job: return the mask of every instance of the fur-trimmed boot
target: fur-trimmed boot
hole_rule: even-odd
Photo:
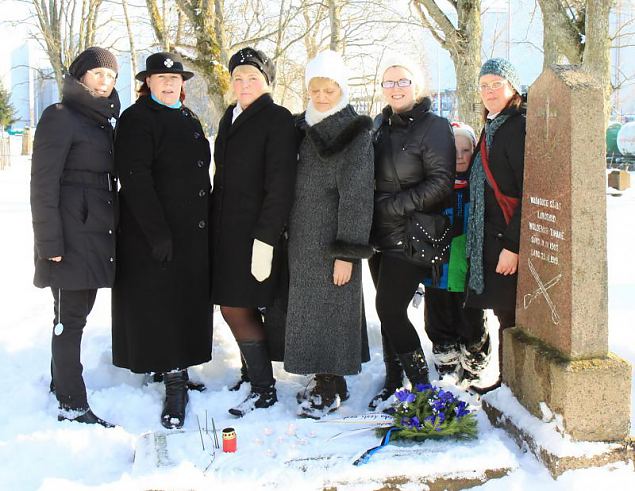
[[[337,410],[341,403],[341,398],[338,389],[344,377],[332,374],[315,374],[315,384],[309,393],[309,397],[301,403],[298,412],[298,416],[314,419],[320,419],[330,413]]]
[[[239,348],[247,366],[248,375],[251,382],[251,390],[247,397],[237,406],[229,409],[229,413],[237,417],[241,417],[256,409],[263,408],[268,408],[277,402],[277,393],[275,387],[275,380],[273,376],[273,370],[266,342],[262,341],[249,341],[245,342],[238,342]]]
[[[384,385],[379,393],[372,399],[368,405],[369,409],[376,409],[379,404],[392,396],[403,384],[403,369],[400,361],[398,355],[391,350],[384,339],[383,346],[383,356],[385,367],[385,378]]]
[[[184,425],[186,408],[188,402],[187,375],[187,370],[182,370],[164,373],[163,379],[165,386],[166,395],[161,416],[161,424],[168,429],[180,428]]]
[[[296,395],[297,404],[301,404],[309,399],[314,391],[315,386],[317,382],[318,375],[315,375],[307,385],[306,387],[299,391]],[[349,399],[350,395],[347,385],[346,379],[342,376],[336,376],[335,382],[336,384],[336,391],[340,398],[340,401],[343,402]]]
[[[425,385],[430,384],[428,368],[423,350],[419,347],[415,351],[407,353],[401,353],[397,355],[407,377],[411,383],[413,388],[419,384]]]

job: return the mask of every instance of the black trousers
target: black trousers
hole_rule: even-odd
[[[466,294],[462,292],[450,292],[441,289],[426,287],[424,296],[425,314],[425,331],[434,345],[442,345],[460,342],[468,346],[481,340],[485,330],[485,319],[483,310],[463,306]]]
[[[376,294],[375,305],[381,324],[383,342],[388,341],[392,350],[399,354],[412,352],[421,347],[420,339],[414,327],[408,318],[407,309],[418,286],[423,280],[427,273],[426,269],[413,264],[395,254],[387,253],[378,253],[369,259],[369,265],[372,278],[376,288]]]
[[[55,318],[53,322],[51,370],[52,378],[52,385],[55,389],[56,396],[62,408],[66,409],[87,410],[88,406],[85,384],[82,375],[83,368],[80,359],[81,342],[84,328],[87,318],[93,307],[97,293],[97,289],[83,290],[63,290],[52,288],[54,303]],[[63,325],[60,329],[59,324]]]

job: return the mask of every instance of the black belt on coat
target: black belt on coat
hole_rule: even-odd
[[[98,189],[104,189],[110,191],[116,190],[116,185],[117,177],[108,172],[96,172],[80,170],[65,169],[61,179],[61,185],[67,185],[93,188]]]

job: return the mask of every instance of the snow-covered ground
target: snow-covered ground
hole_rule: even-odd
[[[215,318],[213,362],[191,369],[191,378],[204,382],[209,389],[204,393],[191,393],[185,430],[197,430],[197,415],[204,426],[205,413],[220,428],[231,425],[237,430],[239,451],[235,454],[218,453],[206,473],[201,472],[211,460],[199,447],[198,434],[185,445],[190,451],[187,457],[179,453],[171,455],[175,465],[157,470],[139,457],[135,463],[135,446],[143,433],[162,430],[159,420],[163,396],[161,384],[144,385],[144,377],[111,366],[109,290],[102,290],[86,327],[82,349],[85,378],[94,412],[120,426],[110,430],[56,420],[57,403],[48,391],[52,302],[50,291],[32,287],[32,234],[28,194],[30,159],[15,156],[11,168],[0,173],[0,490],[159,489],[212,489],[216,484],[228,489],[322,489],[330,473],[324,466],[304,465],[300,459],[312,456],[329,456],[344,463],[333,468],[337,482],[408,473],[408,464],[413,473],[461,470],[461,466],[478,466],[486,460],[516,469],[508,476],[482,485],[487,490],[635,489],[635,474],[630,464],[568,472],[555,481],[535,459],[519,450],[503,431],[491,427],[482,413],[478,415],[480,439],[476,442],[446,444],[432,442],[422,448],[431,458],[396,462],[377,456],[362,468],[349,465],[352,458],[379,441],[370,433],[330,441],[343,427],[295,418],[295,394],[308,380],[304,377],[286,374],[277,363],[276,370],[280,402],[267,411],[257,411],[238,421],[227,414],[227,409],[243,398],[245,392],[228,392],[227,385],[236,380],[239,368],[238,350],[230,332],[218,314]],[[631,189],[619,197],[608,196],[608,225],[610,350],[635,363],[635,331],[631,325],[635,314],[635,263],[632,252],[635,241],[635,190]],[[378,323],[372,300],[374,291],[366,270],[365,281],[372,359],[358,376],[348,378],[351,397],[340,409],[339,416],[361,415],[383,379],[383,368]],[[424,340],[423,309],[409,312]],[[349,489],[364,489],[351,483]]]

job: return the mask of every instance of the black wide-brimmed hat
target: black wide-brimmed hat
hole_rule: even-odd
[[[173,73],[180,74],[183,78],[183,80],[187,80],[193,77],[194,73],[183,69],[183,64],[180,55],[174,53],[160,52],[150,55],[146,60],[146,69],[136,74],[135,78],[141,82],[145,82],[145,78],[153,74],[166,73]]]

